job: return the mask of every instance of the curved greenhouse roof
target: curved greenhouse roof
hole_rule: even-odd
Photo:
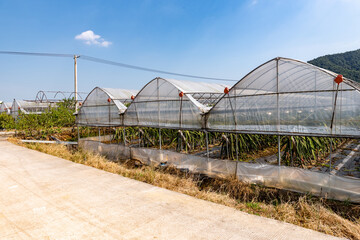
[[[105,88],[95,87],[89,94],[86,98],[78,112],[76,119],[76,123],[80,125],[93,126],[118,126],[122,125],[122,121],[121,114],[127,109],[126,105],[131,102],[131,97],[137,94],[137,90],[129,90],[119,89]]]
[[[124,126],[139,126],[165,128],[188,129],[199,129],[203,128],[203,115],[208,112],[211,108],[224,94],[224,89],[226,85],[221,84],[205,83],[175,80],[171,79],[155,78],[146,85],[142,89],[135,98],[124,114]]]
[[[2,102],[0,105],[0,113],[4,113],[5,111],[5,113],[10,114],[12,103],[10,102]]]
[[[45,103],[26,101],[18,100],[14,99],[11,109],[11,114],[13,117],[17,117],[19,113],[19,111],[25,114],[40,114],[44,112],[50,108],[52,106],[51,103]]]
[[[360,136],[360,89],[358,83],[345,79],[338,85],[334,80],[338,75],[327,70],[296,60],[285,58],[275,58],[263,64],[252,71],[231,88],[229,92],[208,112],[207,129],[214,131],[229,131],[249,133],[289,135],[346,136]]]

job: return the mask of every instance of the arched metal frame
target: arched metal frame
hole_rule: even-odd
[[[206,127],[208,131],[215,131],[257,134],[313,136],[360,137],[360,91],[357,83],[345,78],[338,86],[334,81],[337,74],[301,61],[279,57],[269,61],[252,70],[230,89],[229,93],[222,97],[207,114],[206,121]]]
[[[131,126],[210,131],[217,132],[227,132],[256,134],[315,136],[348,137],[360,138],[360,84],[346,78],[338,86],[334,81],[337,74],[301,61],[279,57],[266,62],[250,72],[229,89],[228,93],[224,94],[225,85],[182,81],[159,78],[153,79],[142,88],[127,108],[119,112],[121,121],[117,126]],[[183,97],[178,96],[183,91]]]
[[[75,96],[74,92],[58,91],[45,91],[41,90],[36,94],[35,101],[36,102],[41,102],[39,103],[48,102],[58,102],[62,100],[67,98],[71,98]],[[78,92],[77,94],[79,103],[80,102],[83,101],[83,96],[88,93],[80,92]],[[61,95],[63,97],[58,97]],[[51,97],[52,95],[52,99]]]
[[[203,121],[204,114],[210,110],[212,104],[213,104],[224,95],[224,89],[228,86],[221,84],[182,81],[157,77],[145,85],[136,96],[131,104],[126,110],[123,115],[124,119],[123,126],[133,126],[178,129],[199,130],[204,128]],[[182,96],[178,95],[182,92]]]
[[[95,87],[88,95],[82,104],[78,111],[76,115],[76,122],[78,125],[89,126],[101,127],[118,126],[122,125],[122,118],[120,114],[124,112],[126,108],[125,104],[128,103],[132,96],[137,94],[137,91],[133,90],[115,89]]]

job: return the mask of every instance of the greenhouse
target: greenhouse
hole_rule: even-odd
[[[359,84],[327,70],[314,66],[310,64],[287,58],[275,58],[263,64],[249,73],[231,88],[229,92],[208,112],[207,127],[210,131],[217,131],[262,134],[287,135],[326,136],[353,137],[360,137],[360,89]]]
[[[14,99],[11,109],[11,115],[15,118],[19,115],[19,111],[20,112],[24,114],[40,114],[44,112],[49,109],[50,109],[51,106],[54,106],[50,103],[43,103],[30,101],[26,101],[18,100]]]
[[[211,108],[224,94],[224,90],[227,86],[220,84],[195,82],[174,80],[159,78],[155,78],[146,85],[142,89],[135,98],[124,114],[124,126],[139,126],[161,128],[186,129],[202,129],[204,126],[204,116]]]
[[[2,102],[0,105],[0,113],[5,113],[10,114],[12,103],[10,102]]]
[[[122,126],[122,113],[128,108],[126,107],[132,100],[130,99],[137,94],[137,90],[129,90],[119,89],[105,88],[95,87],[89,94],[83,103],[77,114],[76,121],[77,124],[85,126]]]

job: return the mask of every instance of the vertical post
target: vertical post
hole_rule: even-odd
[[[162,148],[162,143],[161,132],[161,128],[159,128],[159,145],[160,151]]]
[[[120,141],[120,136],[118,135],[120,135],[118,130],[120,129],[116,128],[115,129],[115,135],[117,135],[117,141],[118,145]]]
[[[77,58],[80,56],[74,55],[74,89],[75,105],[75,112],[77,112],[78,102],[78,93],[77,88],[78,90],[77,81]]]
[[[291,165],[293,168],[293,148],[292,137],[290,137],[290,153]]]
[[[331,136],[333,133],[333,129],[335,117],[335,113],[336,109],[337,99],[339,88],[340,83],[344,80],[343,79],[342,75],[338,75],[334,80],[334,82],[333,84],[337,83],[337,86],[335,94],[335,100],[334,97],[334,93],[333,96],[333,109],[331,121],[330,130]],[[329,172],[331,175],[332,165],[332,156],[331,158],[332,152],[332,137],[330,137],[330,157],[329,155],[330,166],[329,164],[330,168]]]
[[[79,125],[77,125],[77,129],[78,143],[79,143],[80,138]]]
[[[139,141],[139,147],[141,147],[141,136],[140,127],[138,127]]]
[[[208,137],[208,133],[205,129],[206,144],[207,158],[209,158],[209,150]]]
[[[236,161],[240,160],[238,158],[238,135],[236,132],[235,136],[236,140]]]
[[[237,133],[235,134],[236,140],[236,158],[235,173],[235,180],[237,177],[238,162],[239,161],[238,154],[239,150],[238,152],[238,135]]]
[[[332,143],[332,139],[330,136],[330,147],[329,162],[329,172],[331,175],[332,167],[332,149],[333,151],[332,147],[333,149]]]
[[[123,136],[124,146],[126,146],[126,131],[124,126],[123,131]]]
[[[98,127],[98,130],[99,142],[101,142],[101,138],[100,127]]]
[[[280,149],[281,142],[280,144],[281,140],[280,135],[278,135],[278,164],[280,167],[281,163],[281,147]]]

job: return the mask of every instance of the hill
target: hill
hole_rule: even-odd
[[[343,53],[322,56],[307,62],[309,63],[325,69],[327,69],[336,73],[341,74],[345,77],[355,81],[360,82],[360,49]]]

